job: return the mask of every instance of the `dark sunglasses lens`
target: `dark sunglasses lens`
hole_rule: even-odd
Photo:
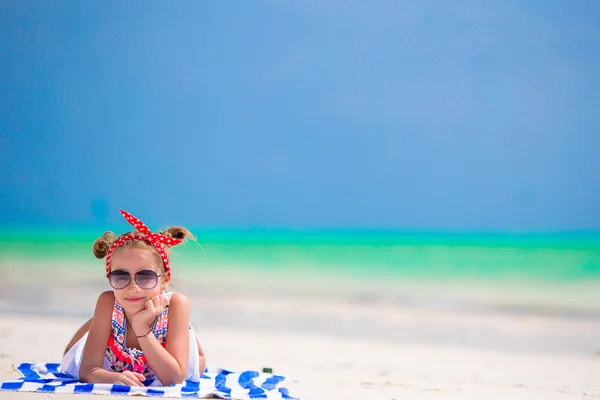
[[[116,289],[122,289],[128,286],[130,280],[130,276],[128,272],[124,271],[112,271],[109,275],[109,282],[112,287]]]
[[[148,289],[152,289],[157,285],[158,281],[158,276],[154,271],[150,270],[143,270],[135,273],[135,280],[137,284],[140,288],[148,290]]]

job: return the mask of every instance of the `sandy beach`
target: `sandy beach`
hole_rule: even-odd
[[[452,284],[388,281],[344,281],[315,276],[289,277],[234,274],[193,274],[180,274],[174,284],[192,300],[192,319],[205,352],[209,366],[233,370],[272,367],[275,373],[287,376],[290,394],[306,399],[528,399],[550,400],[600,397],[600,315],[589,300],[599,288],[590,284],[520,288],[501,286],[483,288],[472,283]],[[28,361],[58,362],[71,335],[92,311],[97,294],[107,286],[92,267],[76,275],[61,272],[58,266],[38,266],[35,274],[26,279],[22,270],[11,268],[11,261],[3,260],[3,279],[0,286],[0,381],[19,377],[12,367]],[[93,396],[0,392],[1,399],[40,399],[85,398]]]

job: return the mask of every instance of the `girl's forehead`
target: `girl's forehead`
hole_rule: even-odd
[[[117,266],[121,269],[159,269],[160,265],[159,259],[152,251],[144,249],[135,248],[121,247],[115,251],[111,259],[111,265],[113,268]]]

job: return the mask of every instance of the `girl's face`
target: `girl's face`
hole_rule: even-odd
[[[126,313],[132,315],[143,309],[146,301],[159,294],[168,287],[169,280],[165,273],[162,263],[159,259],[152,251],[138,248],[121,247],[114,252],[111,260],[109,281],[114,290],[114,294],[117,301],[123,308]]]

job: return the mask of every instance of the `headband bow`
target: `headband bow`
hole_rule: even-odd
[[[164,244],[172,246],[181,243],[183,240],[168,237],[157,233],[153,233],[142,221],[122,209],[120,211],[130,225],[132,225],[141,235],[132,234],[123,236],[114,242],[109,251],[106,260],[106,274],[110,273],[110,263],[112,255],[115,250],[126,242],[132,240],[143,240],[155,247],[159,253],[164,264],[168,276],[170,277],[171,273],[168,256],[162,245]]]

